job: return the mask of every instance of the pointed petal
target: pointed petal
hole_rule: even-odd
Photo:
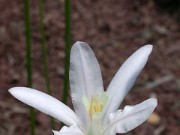
[[[78,93],[76,94],[81,95],[89,97],[96,95],[102,92],[103,92],[103,85],[102,78],[99,65],[97,60],[93,52],[90,47],[86,43],[78,41],[73,46],[71,50],[70,70],[70,80],[72,92],[72,94]]]
[[[83,114],[87,111],[82,103],[82,99],[84,95],[85,96],[90,99],[93,96],[101,93],[104,91],[103,88],[102,78],[99,65],[95,56],[93,52],[90,47],[86,43],[77,41],[73,46],[71,50],[70,67],[70,78],[71,94],[74,106],[76,112],[82,119],[83,120],[87,122],[87,119],[85,115]]]
[[[75,125],[68,127],[67,126],[63,126],[61,130],[59,131],[53,131],[55,130],[51,131],[55,134],[53,135],[83,135],[82,131]]]
[[[67,106],[61,102],[54,98],[44,93],[30,88],[22,87],[15,87],[10,89],[9,88],[9,92],[15,97],[19,100],[47,114],[61,121],[67,125],[72,125],[76,123],[77,121],[77,119],[75,113]]]
[[[137,105],[133,106],[126,106],[123,111],[117,111],[116,113],[110,114],[114,116],[111,116],[109,122],[110,123],[106,129],[105,127],[105,132],[110,134],[121,133],[125,133],[135,128],[144,122],[151,114],[154,110],[157,105],[157,99],[153,98],[151,98]]]
[[[111,82],[107,89],[107,92],[109,96],[109,101],[104,111],[106,117],[107,116],[118,109],[122,101],[126,95],[132,87],[137,77],[145,65],[152,50],[152,45],[148,45],[144,46],[139,49],[128,58],[123,64]]]

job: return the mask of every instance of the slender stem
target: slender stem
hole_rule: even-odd
[[[66,53],[65,60],[65,68],[64,66],[65,70],[64,85],[63,98],[63,102],[66,103],[67,103],[68,92],[69,86],[69,72],[70,58],[70,54],[71,38],[71,1],[69,0],[65,0],[65,26],[66,24],[65,29],[65,55]]]
[[[28,87],[32,87],[32,70],[31,66],[32,68],[31,63],[31,32],[30,17],[30,7],[29,0],[24,0],[24,6],[25,22],[25,28],[26,44],[26,60],[27,76],[27,85]],[[31,122],[31,135],[35,135],[35,110],[32,108],[30,108]]]
[[[50,83],[48,67],[47,52],[46,44],[45,33],[44,25],[43,20],[44,17],[43,12],[44,11],[43,8],[43,0],[38,0],[38,9],[40,21],[40,25],[39,25],[41,37],[41,46],[42,56],[44,71],[44,78],[46,83],[46,87],[48,91],[48,94],[51,95],[51,90]],[[51,126],[54,130],[54,120],[55,119],[51,118]]]

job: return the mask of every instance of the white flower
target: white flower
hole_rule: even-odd
[[[75,112],[73,111],[67,106],[61,102],[54,98],[46,94],[39,91],[28,88],[22,87],[14,87],[9,90],[11,94],[19,100],[49,115],[61,121],[67,125],[63,127],[60,131],[53,131],[55,135],[114,135],[117,133],[125,133],[135,128],[145,121],[150,115],[154,110],[157,105],[157,101],[155,98],[151,98],[137,105],[133,106],[127,106],[122,110],[118,110],[119,106],[126,95],[132,87],[138,75],[145,65],[152,50],[152,45],[148,45],[144,46],[139,49],[126,60],[117,73],[113,79],[105,92],[103,86],[102,78],[99,65],[95,57],[93,52],[87,44],[83,42],[76,42],[73,46],[71,50],[70,71],[70,80],[71,94],[73,102]]]

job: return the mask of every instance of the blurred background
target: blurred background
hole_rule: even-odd
[[[122,63],[138,48],[146,44],[153,44],[154,48],[147,64],[137,80],[134,87],[125,99],[122,106],[126,104],[133,105],[142,101],[150,97],[156,97],[159,104],[151,118],[133,131],[125,134],[126,135],[180,135],[180,0],[100,0],[72,0],[71,5],[71,10],[72,16],[71,20],[72,26],[72,43],[78,40],[86,42],[91,46],[100,64],[105,88],[106,88]],[[27,82],[26,65],[25,57],[26,57],[24,14],[23,0],[16,0],[12,1],[4,0],[0,0],[0,113],[0,135],[30,135],[30,118],[28,106],[18,101],[8,93],[8,89],[15,86],[26,86]],[[64,16],[64,0],[44,0],[44,20],[45,27],[48,58],[49,73],[52,91],[52,95],[61,100],[63,89],[65,51],[64,33],[65,29]],[[42,57],[39,27],[38,4],[36,0],[30,0],[32,36],[32,61],[33,83],[33,88],[46,92],[45,82],[43,76]],[[42,113],[36,110],[36,135],[51,135],[51,130],[49,122],[49,117]],[[56,122],[56,130],[60,130],[60,123]],[[73,106],[69,97],[68,105]]]

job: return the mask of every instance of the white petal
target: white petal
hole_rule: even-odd
[[[76,123],[77,121],[77,119],[75,113],[67,106],[58,100],[44,93],[30,88],[22,87],[16,87],[9,89],[9,92],[15,97],[19,100],[41,111],[61,121],[67,125],[72,125]]]
[[[86,124],[87,120],[87,117],[84,115],[86,111],[84,105],[82,104],[82,100],[83,96],[85,96],[90,99],[92,96],[97,95],[103,92],[104,91],[103,87],[102,78],[99,65],[95,56],[93,52],[90,47],[86,43],[77,41],[73,46],[71,50],[70,65],[70,78],[71,94],[75,110],[77,114]]]
[[[105,132],[110,134],[121,133],[125,133],[135,128],[144,122],[151,114],[154,110],[157,105],[157,99],[153,98],[151,98],[137,105],[133,106],[126,106],[123,111],[117,112],[110,115],[114,115],[113,117],[111,116],[111,118],[109,122],[110,124],[105,128]]]
[[[51,131],[55,134],[53,135],[59,135],[61,134],[57,131],[53,130]]]
[[[111,113],[117,110],[119,107],[122,101],[126,95],[132,87],[137,77],[145,65],[148,59],[148,57],[152,50],[152,45],[148,45],[144,46],[139,49],[128,58],[123,64],[111,82],[107,89],[107,92],[109,96],[109,101],[104,111],[106,117]]]
[[[83,135],[82,131],[75,125],[68,127],[67,126],[63,126],[61,130],[59,131],[55,131],[53,130],[54,135]]]

